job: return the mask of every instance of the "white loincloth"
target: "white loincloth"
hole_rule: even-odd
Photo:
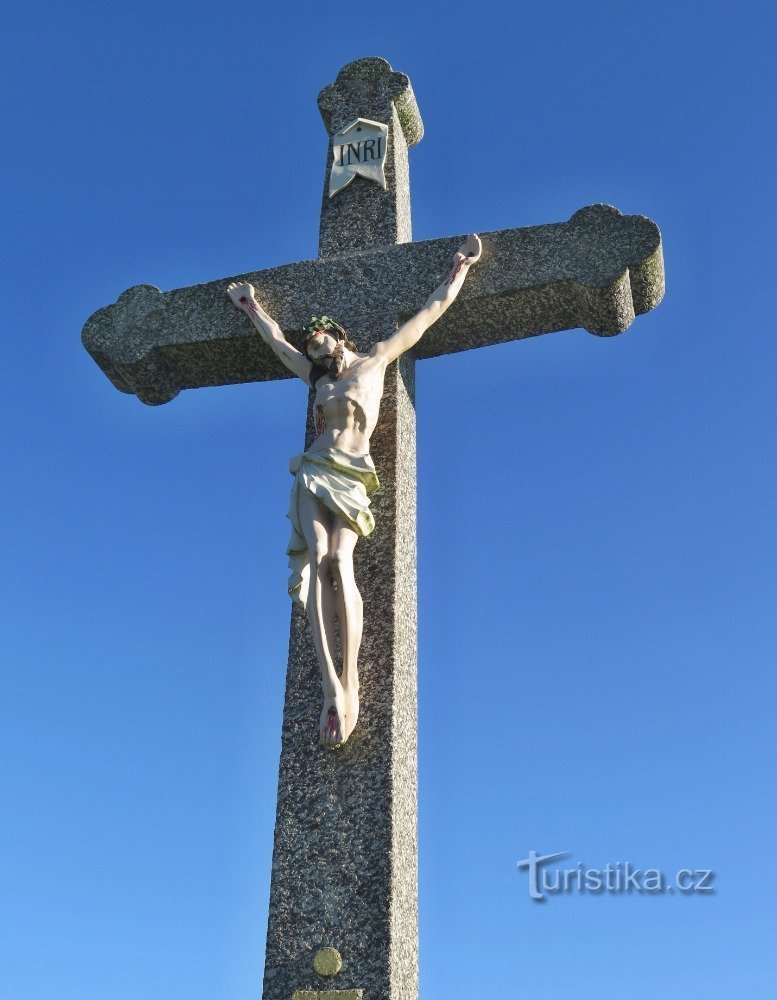
[[[341,518],[363,537],[373,532],[375,524],[368,495],[376,490],[380,484],[370,455],[358,455],[333,447],[321,452],[305,452],[290,459],[290,471],[295,478],[291,492],[288,516],[292,526],[291,535],[287,549],[290,572],[288,589],[291,597],[306,606],[310,573],[310,555],[302,530],[299,515],[300,490],[305,489],[330,511]]]

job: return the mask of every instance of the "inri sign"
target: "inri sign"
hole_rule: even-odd
[[[384,170],[388,138],[388,125],[368,119],[358,118],[338,132],[333,138],[333,163],[330,176],[329,191],[330,198],[348,185],[357,174],[375,182],[386,190],[386,180]]]

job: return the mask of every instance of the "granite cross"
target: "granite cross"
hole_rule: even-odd
[[[660,233],[650,220],[598,204],[579,210],[568,222],[481,234],[484,252],[450,311],[387,372],[379,424],[372,438],[372,452],[384,488],[373,499],[377,528],[356,550],[356,565],[364,600],[365,629],[360,658],[362,705],[359,724],[348,742],[336,753],[318,748],[319,671],[304,612],[293,608],[284,710],[263,1000],[416,1000],[418,993],[417,893],[416,526],[414,360],[579,326],[602,337],[620,333],[662,299],[664,282]],[[250,282],[285,332],[300,331],[313,311],[337,317],[361,351],[393,332],[398,321],[415,313],[444,275],[462,236],[411,243],[408,148],[421,140],[424,131],[409,79],[380,58],[365,58],[346,65],[317,101],[330,138],[322,203],[318,259],[236,276]],[[149,285],[135,286],[87,320],[82,337],[86,348],[115,386],[151,405],[171,401],[180,389],[291,377],[225,295],[226,279],[164,293]],[[367,171],[343,178],[343,154],[336,163],[334,142],[359,119],[386,141],[383,178]],[[306,447],[314,432],[309,404]]]

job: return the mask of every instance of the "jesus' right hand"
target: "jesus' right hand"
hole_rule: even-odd
[[[253,286],[247,282],[233,282],[226,289],[228,295],[235,306],[247,313],[252,312],[256,305],[255,290]]]

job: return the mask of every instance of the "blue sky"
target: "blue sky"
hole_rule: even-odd
[[[615,340],[572,331],[422,363],[418,368],[421,962],[423,1000],[490,994],[550,1000],[758,1000],[775,996],[774,776],[775,536],[773,227],[775,214],[774,74],[775,8],[768,4],[399,3],[231,10],[203,3],[123,6],[33,4],[6,14],[2,56],[3,336],[0,645],[2,656],[0,994],[10,1000],[240,1000],[258,997],[262,971],[289,609],[285,589],[287,459],[302,446],[305,388],[292,381],[186,392],[166,407],[148,408],[116,392],[79,345],[83,320],[134,283],[176,287],[315,256],[326,138],[314,97],[346,61],[377,53],[411,76],[427,133],[410,158],[415,239],[563,220],[599,200],[655,219],[663,232],[668,290],[663,304]],[[570,865],[714,869],[714,896],[567,895],[534,904],[516,863],[530,852],[570,851]]]

